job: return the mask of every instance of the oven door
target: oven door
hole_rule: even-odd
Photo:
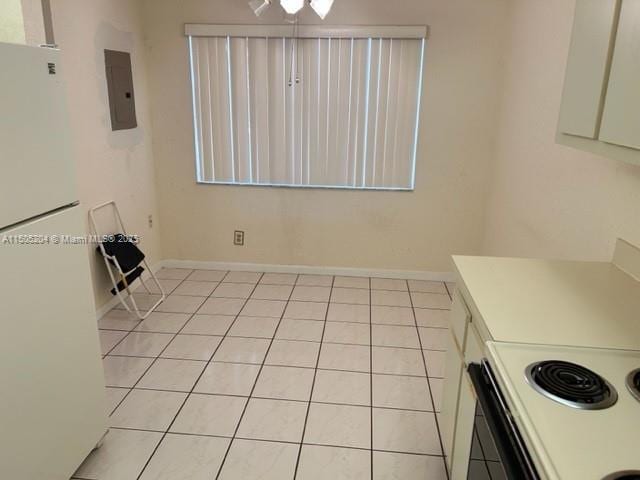
[[[482,364],[471,363],[467,369],[477,397],[474,425],[467,480],[538,480],[539,478],[516,426],[496,382],[490,367],[487,362],[483,360]]]

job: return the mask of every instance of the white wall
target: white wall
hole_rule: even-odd
[[[0,42],[7,43],[25,43],[25,36],[21,0],[2,0],[0,3]]]
[[[160,259],[159,228],[148,229],[147,216],[152,213],[157,221],[154,162],[151,150],[151,132],[145,59],[138,2],[127,0],[52,0],[55,38],[62,51],[72,132],[73,150],[77,164],[80,201],[85,210],[97,204],[110,200],[116,200],[121,208],[123,219],[130,233],[136,233],[142,236],[142,247],[152,264]],[[133,69],[138,129],[111,132],[103,51],[106,48],[131,52]],[[111,287],[105,272],[105,266],[92,247],[89,251],[94,282],[96,306],[100,307],[112,297],[108,291]]]
[[[305,190],[250,187],[197,185],[195,181],[187,44],[183,31],[183,23],[282,23],[277,7],[258,21],[243,0],[142,0],[148,53],[149,77],[153,99],[154,154],[157,166],[164,258],[181,259],[440,271],[450,271],[451,253],[479,253],[481,247],[488,168],[492,155],[500,77],[500,60],[507,0],[405,0],[397,3],[386,0],[337,0],[326,24],[427,24],[432,28],[427,50],[416,191],[412,193]],[[234,229],[246,230],[246,247],[232,246]],[[314,14],[305,14],[301,23],[316,22]]]
[[[640,245],[640,168],[555,144],[555,135],[572,23],[575,0],[513,0],[511,9],[510,34],[506,40],[505,79],[495,163],[491,183],[484,244],[485,254],[595,260],[610,260],[616,236]]]

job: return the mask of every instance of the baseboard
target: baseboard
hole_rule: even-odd
[[[111,310],[120,303],[118,296],[114,296],[111,299],[100,307],[96,309],[96,317],[99,321],[105,314]],[[153,272],[156,273],[164,266],[162,262],[158,262],[150,267]],[[146,280],[151,277],[148,271],[142,274],[142,278]],[[122,294],[126,297],[126,291]]]
[[[181,268],[211,270],[254,271],[273,273],[292,273],[368,277],[439,281],[448,282],[453,282],[455,277],[453,272],[438,272],[384,269],[375,269],[340,267],[332,267],[297,265],[286,265],[205,261],[180,260],[165,260],[160,263],[163,268]]]

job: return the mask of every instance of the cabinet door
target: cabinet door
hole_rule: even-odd
[[[448,470],[451,471],[451,463],[453,455],[453,447],[460,386],[464,365],[462,352],[455,339],[453,332],[449,331],[446,358],[446,367],[442,398],[441,427],[441,431],[447,466]]]
[[[451,480],[467,480],[475,417],[476,409],[476,396],[470,379],[465,369],[462,375],[458,405],[457,417],[452,459],[451,464]],[[483,357],[483,344],[475,329],[470,326],[468,329],[467,338],[464,351],[466,360],[465,365],[472,363],[480,363]]]
[[[620,13],[620,17],[615,47],[603,117],[600,139],[606,142],[622,146],[640,149],[640,0],[623,0]]]
[[[577,0],[569,54],[566,71],[559,124],[559,132],[593,139],[597,137],[599,126],[614,35],[619,12],[619,0]]]

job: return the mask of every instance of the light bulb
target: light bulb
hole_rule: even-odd
[[[297,13],[303,8],[304,4],[304,0],[280,0],[280,4],[287,13],[292,15]]]
[[[249,6],[251,7],[254,12],[256,16],[260,16],[270,5],[271,4],[271,0],[250,0],[249,2]]]
[[[311,0],[310,4],[313,9],[320,18],[324,20],[327,15],[331,9],[333,4],[334,0]]]

